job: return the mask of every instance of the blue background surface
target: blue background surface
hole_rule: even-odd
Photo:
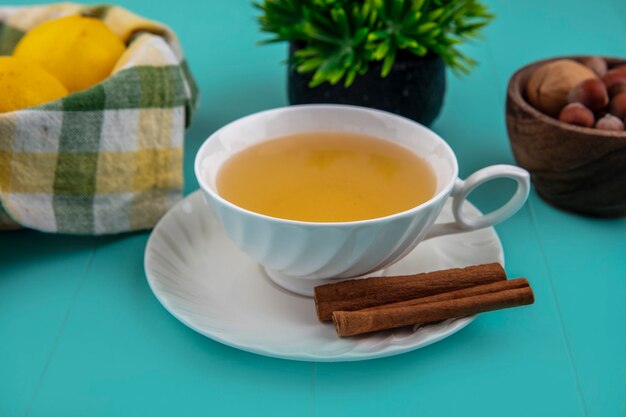
[[[535,306],[483,315],[465,330],[441,342],[405,355],[365,362],[325,364],[283,361],[254,355],[223,346],[186,328],[162,308],[148,288],[142,264],[148,232],[101,238],[56,236],[27,231],[0,234],[0,417],[31,416],[190,416],[194,415],[349,416],[475,416],[626,417],[626,306],[626,219],[596,220],[561,212],[547,205],[532,192],[528,204],[513,218],[496,228],[504,245],[508,276],[528,276],[536,293]],[[451,144],[459,158],[462,177],[488,164],[513,162],[504,124],[504,105],[507,80],[516,69],[539,58],[570,54],[626,55],[626,3],[620,0],[591,2],[569,0],[506,2],[488,1],[497,18],[485,32],[486,39],[464,49],[482,63],[470,77],[450,80],[443,112],[432,128]],[[262,38],[254,19],[255,12],[247,0],[163,1],[132,0],[121,3],[135,12],[170,25],[179,36],[201,90],[201,107],[187,134],[185,164],[186,194],[198,188],[192,172],[192,159],[203,140],[222,125],[250,113],[286,104],[285,45],[259,47],[254,44]],[[477,190],[471,198],[483,211],[497,206],[512,190],[507,181]]]

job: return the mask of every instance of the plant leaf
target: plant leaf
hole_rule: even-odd
[[[390,43],[388,42],[381,42],[377,47],[373,53],[371,57],[375,60],[382,60],[387,54],[390,50]]]
[[[358,68],[354,67],[352,67],[352,68],[348,70],[346,74],[344,83],[344,87],[348,87],[352,85],[358,73]]]
[[[389,36],[389,32],[386,30],[377,30],[379,31],[372,32],[368,34],[367,39],[371,42],[380,40],[385,39]]]
[[[391,11],[390,16],[393,21],[397,21],[400,20],[401,13],[404,6],[404,0],[387,0],[391,5]]]
[[[389,51],[389,52],[385,57],[383,63],[383,65],[381,71],[381,75],[382,77],[386,77],[388,75],[392,68],[395,61],[396,52],[395,49],[393,49]]]
[[[398,34],[396,36],[396,44],[399,49],[405,49],[414,48],[418,47],[418,43],[415,39],[411,38]]]
[[[311,58],[304,61],[296,67],[297,72],[302,73],[306,73],[311,72],[316,69],[322,64],[324,63],[324,61],[323,57],[313,57],[315,58]]]
[[[343,8],[335,8],[331,10],[331,15],[334,21],[339,27],[342,34],[345,38],[350,38],[350,29],[348,21],[347,16]]]
[[[362,28],[360,28],[355,34],[352,39],[352,45],[353,47],[357,47],[367,38],[368,38],[369,29],[366,27]]]

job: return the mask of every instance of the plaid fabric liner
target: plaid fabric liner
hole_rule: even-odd
[[[7,216],[20,225],[42,231],[75,234],[107,234],[150,228],[182,195],[183,177],[182,170],[184,130],[189,123],[197,101],[197,90],[174,34],[166,27],[139,17],[119,7],[107,6],[84,6],[67,3],[49,6],[0,7],[0,54],[10,54],[17,42],[26,31],[44,21],[70,13],[87,12],[100,18],[129,45],[108,80],[85,90],[37,107],[0,114],[0,225],[7,225]]]

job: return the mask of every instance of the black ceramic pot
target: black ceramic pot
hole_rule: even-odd
[[[326,83],[311,89],[308,84],[313,74],[300,74],[290,69],[288,71],[288,92],[290,104],[302,104],[325,103],[358,105],[387,111],[407,117],[427,126],[431,124],[438,115],[442,107],[445,90],[445,64],[438,55],[429,55],[421,58],[409,53],[399,54],[391,71],[385,79],[380,76],[381,64],[372,65],[364,76],[357,76],[353,84],[346,89],[341,82],[335,85]],[[296,48],[290,44],[290,57]]]

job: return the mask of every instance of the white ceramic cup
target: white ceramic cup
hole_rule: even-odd
[[[518,167],[507,165],[495,165],[479,170],[463,181],[458,178],[458,165],[455,155],[447,143],[431,130],[411,120],[389,113],[361,107],[334,105],[303,105],[268,110],[239,119],[223,127],[210,136],[201,147],[195,159],[195,173],[206,201],[228,235],[238,247],[263,266],[271,279],[280,286],[298,294],[311,296],[316,285],[373,273],[403,258],[422,240],[447,234],[475,230],[496,224],[508,218],[522,207],[528,196],[530,185],[528,172]],[[408,148],[426,160],[432,167],[436,176],[436,194],[426,202],[409,210],[384,217],[360,221],[325,223],[295,221],[270,217],[241,208],[221,198],[216,189],[216,178],[221,165],[237,152],[257,143],[281,136],[310,131],[341,131],[365,134],[381,138]],[[476,218],[469,218],[461,212],[462,205],[469,193],[481,184],[496,178],[509,178],[517,181],[517,190],[511,199],[497,210]],[[453,198],[452,208],[455,222],[433,225],[449,196]]]

